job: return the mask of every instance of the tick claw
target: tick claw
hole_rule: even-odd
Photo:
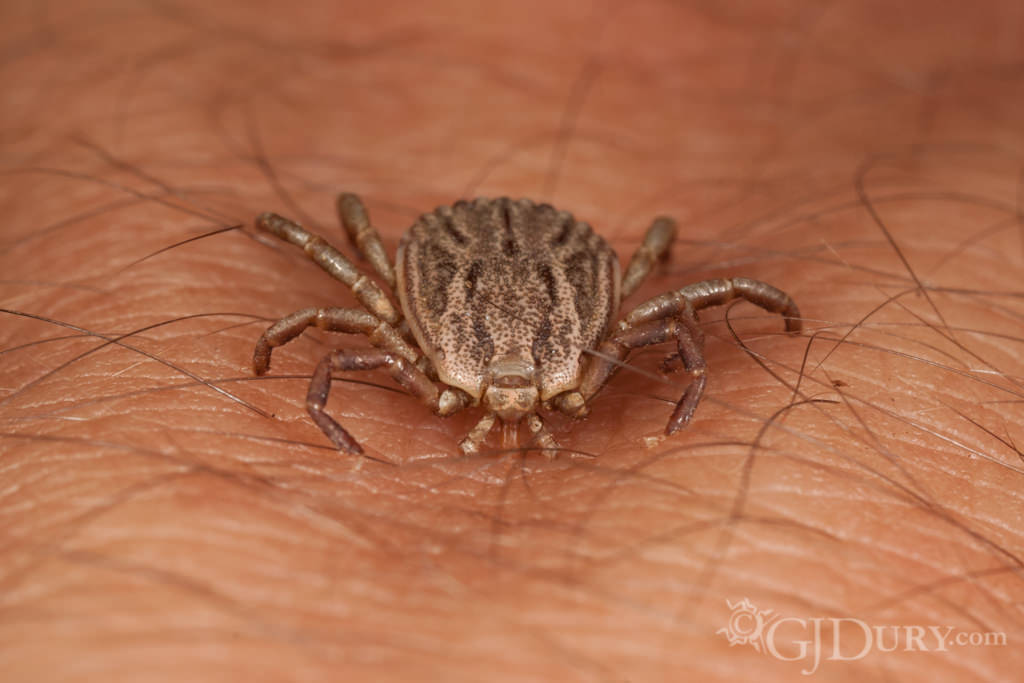
[[[661,374],[673,374],[679,370],[679,366],[680,356],[677,352],[673,352],[664,358],[660,365]]]

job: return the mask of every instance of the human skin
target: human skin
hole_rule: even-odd
[[[790,680],[806,669],[823,680],[999,680],[1021,670],[1022,614],[1022,294],[1020,10],[1011,2],[942,9],[931,3],[769,3],[751,9],[682,3],[485,5],[440,2],[210,9],[201,4],[6,6],[0,246],[0,675],[5,681],[146,680]],[[369,459],[336,452],[305,414],[308,374],[330,348],[366,346],[366,340],[312,332],[275,352],[269,376],[255,379],[249,366],[254,341],[269,322],[304,306],[355,306],[352,296],[293,248],[252,232],[252,217],[268,209],[301,220],[352,254],[331,213],[336,192],[360,193],[390,252],[417,214],[464,196],[526,196],[567,209],[602,233],[625,261],[656,214],[674,214],[681,230],[669,258],[622,308],[699,279],[743,275],[788,290],[804,313],[804,333],[785,336],[781,319],[746,304],[703,312],[710,386],[689,428],[667,439],[662,433],[686,374],[661,372],[668,346],[635,354],[596,399],[587,420],[551,419],[564,453],[553,459],[503,446],[497,429],[483,455],[461,458],[456,447],[480,412],[440,419],[378,372],[337,378],[328,408],[365,448]],[[741,599],[792,621],[775,633],[779,658],[719,634]],[[956,632],[1005,634],[1007,645],[912,647],[906,629],[950,626]],[[826,621],[820,663],[794,643],[813,636],[813,619],[842,618],[843,661],[827,661],[832,634]],[[859,627],[904,629],[898,650],[854,657],[864,644]]]

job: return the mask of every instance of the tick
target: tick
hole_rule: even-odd
[[[800,310],[788,294],[764,282],[743,278],[705,280],[652,298],[615,323],[621,301],[640,286],[675,238],[676,222],[667,216],[655,218],[623,274],[616,253],[589,225],[549,205],[525,199],[485,198],[457,202],[422,215],[401,238],[393,267],[359,197],[345,193],[336,200],[339,219],[356,250],[366,259],[398,304],[338,250],[294,221],[268,212],[257,217],[255,226],[297,246],[332,276],[349,286],[363,308],[304,308],[272,324],[257,341],[253,358],[254,373],[262,376],[269,368],[272,349],[292,340],[310,326],[333,332],[366,335],[373,349],[338,349],[326,355],[314,370],[306,399],[310,417],[340,451],[363,453],[359,443],[325,411],[333,372],[386,369],[399,384],[441,417],[480,405],[485,413],[459,445],[465,455],[477,453],[497,420],[513,429],[525,420],[534,445],[553,455],[558,447],[541,418],[541,411],[559,411],[579,419],[588,413],[590,402],[634,348],[673,341],[690,379],[667,423],[666,435],[689,424],[706,386],[704,339],[697,317],[698,310],[741,298],[784,317],[787,332],[800,331]]]

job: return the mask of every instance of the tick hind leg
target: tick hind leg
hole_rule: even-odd
[[[672,218],[663,216],[655,219],[645,235],[644,241],[633,255],[622,278],[622,298],[629,296],[640,286],[650,273],[655,263],[666,255],[667,251],[675,237],[676,229],[676,223]]]
[[[339,218],[352,244],[367,260],[374,269],[388,284],[393,292],[395,288],[396,280],[394,269],[383,246],[379,233],[370,222],[365,206],[357,195],[350,193],[343,193],[337,198],[336,207]]]
[[[332,276],[349,286],[357,299],[365,309],[378,318],[392,325],[397,324],[401,319],[401,315],[379,287],[371,279],[361,272],[340,252],[321,237],[308,231],[298,223],[272,213],[263,213],[256,220],[257,227],[303,249],[309,257]]]

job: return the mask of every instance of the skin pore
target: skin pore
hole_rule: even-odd
[[[100,3],[69,9],[26,2],[5,8],[0,269],[0,671],[4,680],[744,680],[791,680],[805,670],[837,680],[995,680],[1020,670],[1024,593],[1021,513],[1024,369],[1021,12],[1013,1],[944,9],[929,3],[764,3],[762,7],[670,2],[469,4],[315,3],[234,11],[193,3]],[[587,421],[550,421],[564,454],[555,459],[502,447],[500,429],[477,458],[459,457],[457,447],[480,413],[437,418],[380,372],[336,376],[328,409],[362,444],[369,459],[338,454],[308,418],[304,403],[309,374],[330,349],[365,347],[366,339],[311,332],[276,351],[269,376],[254,378],[250,363],[254,341],[269,323],[301,307],[355,305],[352,295],[291,247],[252,231],[252,218],[268,210],[297,219],[352,255],[332,211],[340,190],[362,195],[390,253],[417,214],[464,196],[526,196],[571,211],[606,237],[625,263],[655,215],[673,214],[681,227],[670,257],[622,308],[701,279],[744,275],[790,292],[805,316],[802,335],[784,335],[782,320],[746,303],[703,312],[709,389],[690,427],[669,439],[661,434],[687,379],[661,368],[670,346],[638,351],[597,398]],[[731,608],[743,601],[791,620],[774,631],[773,650],[726,638],[751,632]],[[1005,635],[1006,645],[940,644],[932,631]],[[862,623],[899,642],[866,648]]]

